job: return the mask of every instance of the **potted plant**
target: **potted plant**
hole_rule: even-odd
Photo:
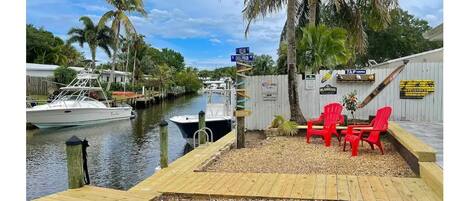
[[[266,137],[268,137],[286,135],[292,136],[298,133],[298,130],[296,122],[290,121],[286,121],[284,117],[280,115],[275,115],[275,116],[270,125],[265,129],[265,133]]]
[[[350,112],[352,116],[352,121],[356,120],[355,119],[354,114],[358,107],[357,108],[358,104],[357,93],[355,89],[354,91],[353,91],[346,95],[342,97],[342,103],[346,110]]]

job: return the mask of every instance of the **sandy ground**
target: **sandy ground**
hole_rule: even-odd
[[[332,138],[332,143],[331,147],[325,147],[322,138],[313,138],[311,144],[307,144],[304,137],[273,137],[265,139],[263,134],[259,132],[248,132],[246,136],[247,141],[245,149],[233,149],[224,154],[203,169],[205,171],[228,172],[274,173],[311,174],[334,174],[357,175],[391,176],[400,177],[414,177],[416,176],[391,143],[382,138],[385,152],[383,156],[378,149],[372,150],[367,143],[360,145],[359,152],[357,157],[351,157],[351,152],[349,144],[344,153],[342,150],[343,146],[339,146],[336,137]]]

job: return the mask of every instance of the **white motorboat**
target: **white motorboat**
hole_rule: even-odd
[[[213,133],[213,142],[221,138],[232,130],[234,121],[233,112],[234,107],[235,99],[234,89],[229,88],[225,89],[207,90],[206,93],[208,93],[206,108],[205,113],[205,119],[206,127],[210,128]],[[194,147],[193,140],[194,134],[198,129],[198,115],[183,115],[179,116],[173,116],[169,120],[176,124],[181,132],[182,136],[186,139],[187,143]],[[212,99],[213,94],[217,94],[222,102],[217,102]]]
[[[36,106],[26,109],[27,115],[27,122],[32,124],[40,128],[58,127],[67,126],[78,126],[105,122],[125,119],[129,119],[132,114],[132,106],[126,105],[115,107],[111,107],[104,92],[103,91],[98,79],[99,75],[91,73],[91,70],[84,70],[77,75],[77,76],[68,86],[60,88],[60,92],[50,103]]]

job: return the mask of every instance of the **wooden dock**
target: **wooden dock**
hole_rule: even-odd
[[[361,200],[365,201],[384,200],[392,201],[397,200],[437,201],[442,199],[442,192],[438,192],[439,186],[432,183],[442,183],[442,175],[430,173],[429,171],[438,173],[441,169],[432,170],[427,167],[425,174],[433,176],[426,179],[420,177],[416,178],[383,177],[371,176],[337,175],[293,174],[255,173],[198,172],[199,168],[221,152],[234,144],[235,140],[234,130],[221,139],[211,144],[198,147],[170,164],[168,168],[162,169],[127,191],[123,191],[89,186],[73,190],[69,190],[44,197],[36,200],[151,200],[163,194],[175,194],[232,198],[233,197],[263,198],[298,199],[345,200]],[[431,186],[427,180],[431,180]]]

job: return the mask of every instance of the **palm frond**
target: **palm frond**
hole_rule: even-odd
[[[98,28],[100,29],[104,27],[109,20],[115,16],[115,12],[113,11],[109,11],[104,14],[103,15],[100,19],[98,23]]]
[[[269,14],[275,13],[281,10],[286,4],[287,0],[245,0],[244,2],[244,6],[245,6],[242,12],[244,20],[247,21],[247,25],[245,31],[245,36],[247,37],[251,23],[260,17],[264,17],[268,15]]]
[[[117,16],[119,20],[124,26],[125,30],[127,34],[133,33],[137,32],[136,31],[132,23],[128,17],[124,12],[119,12],[119,15]]]
[[[87,16],[81,16],[79,20],[85,25],[85,29],[94,29],[95,26],[92,20]]]

